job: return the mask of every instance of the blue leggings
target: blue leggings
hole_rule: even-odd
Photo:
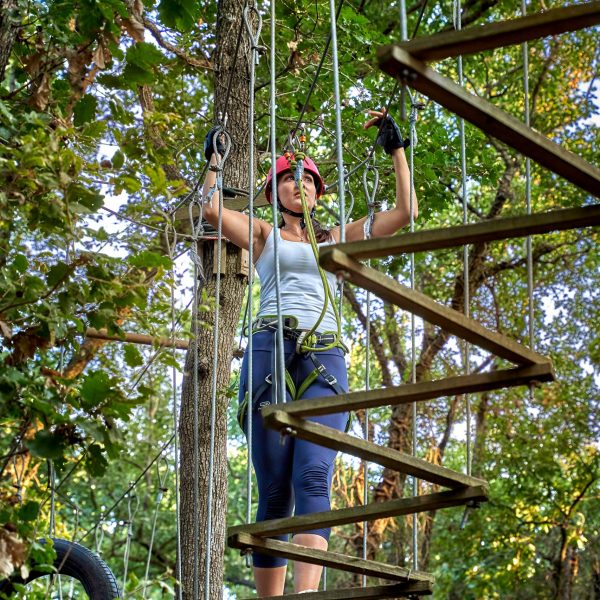
[[[272,385],[261,396],[253,398],[252,425],[252,460],[257,477],[259,498],[256,522],[291,516],[295,504],[295,515],[299,515],[330,510],[330,489],[336,451],[290,436],[281,437],[279,432],[265,427],[260,413],[261,407],[274,402]],[[274,332],[264,331],[253,334],[253,395],[258,390],[272,370],[275,337]],[[345,391],[348,390],[347,373],[343,350],[336,348],[328,351],[316,353],[317,357]],[[305,354],[297,354],[289,366],[288,370],[297,389],[316,366]],[[303,394],[302,399],[333,395],[335,391],[320,375]],[[343,431],[347,422],[348,412],[314,417],[308,419]],[[286,559],[269,556],[254,552],[253,563],[255,567],[277,567],[286,565]],[[248,369],[246,352],[243,360],[240,382],[239,399],[241,403],[247,389]],[[295,341],[284,340],[286,361],[294,351]],[[316,534],[328,539],[330,532],[329,527],[302,532]],[[287,541],[288,535],[279,535],[272,538]],[[246,418],[243,424],[244,433],[248,430]],[[287,402],[292,399],[288,389]]]

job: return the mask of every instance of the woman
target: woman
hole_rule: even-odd
[[[265,191],[268,202],[272,197],[272,185],[277,184],[277,197],[282,219],[279,228],[254,217],[254,239],[249,239],[249,216],[222,208],[222,234],[240,248],[249,249],[252,242],[254,261],[261,283],[260,308],[253,329],[253,357],[252,458],[260,493],[256,521],[290,516],[294,507],[296,515],[330,510],[329,494],[336,452],[300,439],[288,437],[281,440],[279,433],[263,426],[260,409],[272,401],[271,375],[274,371],[274,340],[277,311],[273,254],[274,236],[279,235],[281,310],[284,317],[287,400],[313,398],[348,391],[346,367],[342,345],[336,343],[336,337],[327,333],[311,338],[317,351],[313,352],[298,342],[298,337],[319,322],[326,293],[308,237],[303,217],[301,195],[286,157],[279,157],[274,174],[270,170]],[[363,127],[381,126],[377,141],[392,158],[396,181],[396,204],[392,209],[376,213],[372,225],[372,238],[391,235],[410,222],[409,210],[410,178],[404,148],[408,146],[392,118],[381,111],[369,111],[371,118]],[[286,560],[255,553],[252,557],[258,597],[282,595],[285,583]],[[304,161],[303,187],[305,199],[311,216],[318,199],[324,190],[324,184],[316,165],[307,157]],[[322,570],[321,566],[297,562],[294,568],[294,587],[296,592],[317,591]],[[293,535],[293,543],[312,548],[327,550],[329,529],[316,529]],[[365,217],[345,226],[346,241],[356,241],[364,238]],[[310,420],[343,430],[347,421],[347,413],[315,417]],[[317,243],[339,243],[340,226],[325,232],[314,220]],[[333,304],[331,300],[318,327],[318,332],[331,332],[337,329]],[[204,207],[204,218],[216,228],[218,220],[218,202]],[[240,402],[244,403],[247,387],[247,356],[244,356],[240,383]],[[215,184],[216,172],[209,170],[203,192],[206,197]],[[212,152],[212,138],[209,133],[205,147],[207,159],[216,165],[216,158]],[[335,290],[335,276],[327,273],[327,282],[331,290]],[[248,411],[242,410],[242,427],[246,433]],[[325,372],[314,377],[315,367],[324,366]],[[413,213],[417,217],[417,200],[413,198]],[[275,536],[285,541],[288,536]]]

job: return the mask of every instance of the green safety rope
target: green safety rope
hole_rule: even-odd
[[[294,154],[294,158],[288,155],[290,166],[294,173],[295,180],[299,190],[306,229],[308,234],[308,237],[323,285],[325,293],[324,301],[322,310],[318,319],[313,326],[304,336],[299,339],[298,344],[299,349],[303,352],[324,352],[341,345],[341,321],[333,293],[329,285],[325,272],[320,266],[318,262],[318,248],[314,229],[308,207],[302,177],[304,170],[303,162],[307,155],[303,151],[299,151]],[[333,342],[324,346],[318,347],[315,344],[315,338],[313,337],[324,318],[330,302],[331,304],[336,322],[337,332],[328,331],[323,333],[331,333],[335,336]]]

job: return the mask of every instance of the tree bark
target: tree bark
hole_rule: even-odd
[[[200,319],[211,327],[200,329],[197,343],[191,345],[187,356],[183,387],[180,426],[180,462],[182,582],[183,598],[187,600],[198,600],[206,595],[206,553],[210,550],[208,597],[212,600],[220,600],[223,595],[223,559],[226,537],[227,491],[227,398],[225,392],[229,385],[234,339],[247,281],[247,277],[236,272],[240,250],[231,244],[227,244],[226,272],[221,277],[217,373],[217,408],[214,426],[214,463],[212,471],[212,533],[209,540],[207,535],[208,515],[207,493],[210,474],[208,461],[210,449],[211,419],[211,399],[214,313],[199,314]],[[215,113],[227,112],[227,128],[232,138],[232,149],[224,168],[224,185],[245,188],[248,183],[248,109],[249,95],[247,69],[250,45],[244,29],[237,58],[235,54],[244,3],[239,0],[221,0],[218,8],[216,50],[214,58],[215,72]],[[213,272],[213,260],[216,245],[208,241],[199,251],[203,259],[207,297],[215,297],[216,276]],[[194,436],[194,394],[193,375],[195,350],[198,352],[198,436]],[[198,494],[198,511],[194,513],[194,442],[196,438],[198,442],[199,465]],[[194,526],[196,518],[199,527],[198,556],[194,556]],[[198,579],[197,585],[198,597],[194,598],[194,576],[196,559]],[[230,80],[231,84],[226,110],[225,101]]]
[[[18,14],[16,0],[0,0],[0,82],[3,81],[6,68],[16,36],[17,30],[17,22]]]

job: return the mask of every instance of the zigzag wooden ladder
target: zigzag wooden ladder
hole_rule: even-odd
[[[323,267],[374,293],[386,301],[410,312],[468,342],[515,364],[514,368],[368,391],[265,407],[262,418],[269,427],[364,459],[450,489],[442,492],[326,512],[232,527],[228,533],[230,546],[244,550],[255,549],[261,552],[389,580],[393,584],[284,596],[289,599],[307,600],[365,598],[397,598],[431,594],[434,577],[430,574],[345,555],[305,548],[291,543],[268,539],[273,535],[411,514],[487,500],[489,490],[487,482],[309,421],[307,417],[349,410],[424,401],[437,398],[554,380],[552,365],[549,359],[437,302],[362,264],[358,260],[438,249],[600,224],[600,206],[596,205],[406,234],[389,238],[368,240],[322,248],[319,260]],[[382,48],[379,60],[383,69],[431,97],[471,122],[596,196],[600,193],[600,171],[483,100],[474,97],[427,67],[410,53],[414,48],[415,56],[435,59],[492,48],[593,25],[600,22],[600,1],[579,6],[553,10],[523,18],[420,39],[397,46]]]

